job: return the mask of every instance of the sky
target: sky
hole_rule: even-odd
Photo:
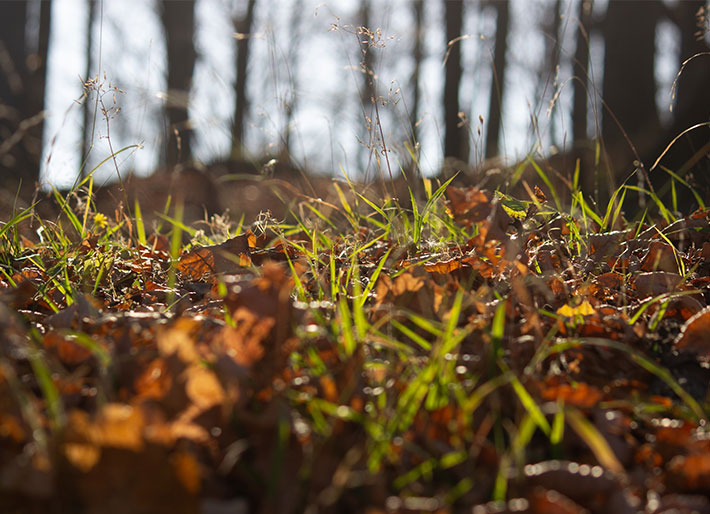
[[[338,175],[344,172],[353,177],[372,176],[372,162],[361,142],[368,137],[357,90],[360,84],[356,0],[258,0],[247,91],[252,103],[248,120],[246,148],[256,158],[278,147],[283,131],[283,102],[295,102],[296,108],[291,124],[294,160],[307,169]],[[103,0],[93,26],[92,75],[99,82],[89,99],[93,108],[100,97],[86,170],[98,166],[95,176],[101,180],[115,178],[118,172],[145,175],[156,169],[166,136],[160,120],[165,94],[165,46],[154,0]],[[500,153],[511,160],[522,158],[539,141],[546,150],[552,145],[563,146],[571,122],[565,108],[571,103],[571,57],[574,53],[575,0],[563,7],[561,67],[541,91],[538,76],[547,36],[534,28],[551,0],[512,0],[511,26]],[[46,141],[41,180],[59,186],[72,185],[81,167],[82,95],[86,64],[87,0],[54,0],[48,72]],[[206,163],[225,157],[230,149],[230,120],[233,112],[234,40],[230,17],[246,2],[239,0],[198,0],[196,9],[198,54],[189,112],[195,128],[194,158]],[[381,110],[382,128],[395,161],[405,135],[412,62],[405,57],[413,42],[413,18],[408,0],[373,0],[378,16],[371,25],[382,29],[382,48],[374,49],[378,92],[385,104]],[[442,89],[444,46],[442,1],[425,1],[427,27],[422,71],[421,164],[424,174],[435,174],[441,163],[443,139]],[[477,133],[479,115],[487,116],[495,22],[490,10],[480,16],[468,15],[464,21],[465,38],[461,42],[464,70],[460,99],[470,122],[475,159],[482,159],[483,140]],[[677,36],[668,25],[659,28],[658,82],[662,85],[658,100],[662,113],[667,112],[668,92],[675,72],[673,51],[677,53]],[[593,40],[592,53],[595,81],[600,85],[603,46]],[[548,113],[549,101],[557,92],[557,108]],[[605,1],[596,1],[595,9],[605,9]],[[299,7],[294,18],[290,8],[295,1]],[[531,119],[536,119],[537,131],[531,130]],[[100,163],[118,151],[116,159]]]

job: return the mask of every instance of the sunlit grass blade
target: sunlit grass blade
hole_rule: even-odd
[[[409,338],[423,349],[427,351],[431,349],[431,345],[428,341],[412,330],[405,325],[401,323],[396,320],[391,320],[390,322],[392,326],[401,332]]]
[[[542,411],[517,377],[513,374],[511,374],[510,382],[519,400],[537,426],[538,426],[545,435],[549,436],[551,432],[551,428]],[[500,368],[505,372],[509,372],[508,366],[501,360],[499,363]]]
[[[141,245],[147,245],[147,241],[144,223],[139,201],[136,197],[134,204],[134,214],[136,225],[136,229],[139,241]]]
[[[356,346],[355,338],[354,336],[352,319],[346,297],[341,297],[338,303],[338,317],[340,325],[338,331],[341,338],[346,355],[350,356],[355,352]]]
[[[65,417],[60,395],[58,390],[52,378],[52,374],[43,358],[41,353],[36,348],[28,352],[28,357],[34,374],[40,389],[45,400],[51,426],[53,430],[61,429],[65,424]]]
[[[59,205],[61,211],[67,218],[70,222],[73,227],[80,236],[84,237],[83,229],[82,224],[72,210],[69,205],[68,201],[65,200],[57,189],[53,187],[53,192],[55,199]]]
[[[646,195],[652,199],[657,206],[661,215],[668,224],[672,223],[675,219],[675,218],[658,196],[654,193],[638,186],[628,185],[623,186],[627,189],[641,193]]]
[[[536,356],[536,361],[539,362],[551,354],[561,352],[582,345],[588,345],[614,349],[629,356],[636,364],[650,372],[664,382],[688,407],[696,419],[707,419],[707,414],[702,406],[679,384],[668,370],[652,361],[637,350],[619,342],[607,339],[595,338],[583,338],[570,340],[550,346],[543,352]]]
[[[364,304],[375,286],[385,264],[392,250],[390,247],[382,257],[378,263],[377,267],[373,272],[370,277],[367,285],[361,294],[359,299],[356,299],[360,306],[361,309]]]
[[[590,449],[600,464],[607,469],[616,473],[624,473],[624,466],[618,459],[607,441],[599,431],[580,411],[573,407],[566,407],[566,417],[567,421],[571,427]]]
[[[695,188],[679,175],[666,167],[662,165],[658,166],[666,173],[671,176],[673,180],[678,182],[690,190],[698,204],[701,209],[705,209],[705,203],[702,197]],[[677,205],[673,208],[677,211]],[[673,184],[676,182],[672,182]]]
[[[555,207],[558,211],[562,210],[560,198],[553,184],[547,175],[538,164],[532,157],[528,155],[527,160],[533,167],[550,191],[553,197]]]

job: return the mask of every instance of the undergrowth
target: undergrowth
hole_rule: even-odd
[[[702,489],[707,479],[689,460],[704,443],[687,429],[703,432],[707,411],[707,345],[693,336],[707,326],[710,215],[704,208],[684,218],[652,196],[657,210],[629,223],[622,214],[627,185],[620,187],[605,208],[597,212],[573,189],[571,208],[563,212],[537,187],[527,202],[499,192],[424,181],[425,198],[410,197],[410,204],[367,197],[353,182],[334,183],[336,202],[308,199],[283,222],[264,217],[251,225],[219,218],[199,232],[182,222],[180,205],[165,208],[163,228],[151,233],[141,220],[142,205],[112,218],[93,209],[91,174],[71,194],[78,203],[56,194],[62,213],[56,223],[36,218],[38,239],[30,239],[23,228],[34,212],[24,209],[0,227],[2,355],[2,448],[11,463],[32,449],[30,469],[45,486],[41,495],[26,491],[13,467],[2,493],[16,512],[32,502],[62,501],[90,507],[109,469],[120,476],[133,474],[132,462],[144,464],[178,492],[170,507],[240,498],[254,508],[287,512],[385,506],[392,510],[455,510],[491,501],[517,505],[554,502],[539,491],[554,489],[585,508],[633,496],[642,501],[657,486],[636,478],[641,471],[671,492],[678,489],[675,476],[700,477],[680,487]],[[593,499],[577,491],[586,479],[599,489]],[[670,454],[657,441],[664,437],[679,441]],[[159,481],[145,499],[166,493]],[[137,493],[127,481],[121,493]]]

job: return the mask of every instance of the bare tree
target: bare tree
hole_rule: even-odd
[[[556,82],[560,60],[560,50],[562,45],[561,36],[561,0],[556,0],[547,7],[546,18],[542,25],[545,35],[545,59],[542,71],[539,78],[539,89],[538,105],[542,105],[546,101],[550,99],[554,94],[554,87]],[[550,123],[550,134],[553,141],[556,140],[556,132],[558,124],[555,121],[556,117],[552,117]]]
[[[82,170],[82,174],[86,174],[86,160],[87,160],[93,135],[91,129],[95,112],[89,99],[88,95],[89,91],[86,91],[87,95],[84,101],[83,108],[83,127],[81,152]],[[86,55],[84,80],[88,82],[91,78],[93,45],[93,23],[95,16],[96,0],[87,0],[87,4],[88,10],[86,24]]]
[[[195,0],[174,1],[162,0],[162,22],[166,38],[168,73],[167,81],[168,93],[166,112],[169,132],[167,140],[166,161],[167,166],[172,166],[191,160],[191,147],[192,131],[188,117],[189,98],[196,58],[196,53],[194,45],[194,17]]]
[[[363,83],[360,91],[361,97],[361,103],[367,117],[371,119],[371,108],[376,100],[376,94],[374,78],[374,55],[373,50],[374,34],[371,29],[371,6],[369,0],[361,0],[360,5],[359,15],[361,26],[358,32],[361,54],[361,68],[363,79]]]
[[[573,73],[575,77],[573,85],[572,128],[572,137],[574,143],[587,139],[587,118],[589,93],[588,89],[590,84],[589,77],[590,31],[592,16],[593,0],[580,0],[577,18],[576,45],[574,57]]]
[[[468,159],[467,129],[459,115],[461,111],[459,99],[460,84],[462,75],[461,54],[461,43],[460,38],[462,34],[464,7],[464,2],[459,0],[449,1],[444,0],[445,30],[447,45],[447,51],[445,69],[444,96],[444,120],[445,128],[444,157],[456,159],[465,163]]]
[[[495,43],[493,66],[493,77],[490,88],[488,122],[486,137],[486,158],[495,157],[499,152],[499,142],[502,114],[502,101],[504,93],[506,64],[507,42],[510,16],[509,9],[509,0],[501,0],[493,3],[497,13]]]
[[[418,141],[418,127],[420,115],[421,90],[420,85],[421,64],[424,58],[423,51],[423,26],[424,4],[423,0],[413,0],[412,6],[414,17],[414,40],[413,44],[412,57],[414,61],[414,66],[410,80],[412,92],[412,103],[410,120],[413,142]]]
[[[300,2],[296,1],[292,7],[288,25],[290,29],[290,43],[286,57],[286,70],[288,77],[288,82],[289,86],[288,91],[283,97],[282,101],[284,112],[284,120],[282,132],[282,146],[281,151],[282,157],[282,161],[287,162],[291,155],[292,135],[292,127],[293,115],[297,107],[297,103],[298,95],[296,94],[298,78],[297,73],[299,62],[299,55],[302,38],[301,30],[304,19],[304,11]]]
[[[29,20],[28,0],[18,0],[10,2],[0,2],[0,178],[20,179],[29,184],[38,180],[42,150],[44,119],[43,111],[46,83],[46,75],[52,4],[51,0],[40,3],[38,20]],[[28,21],[36,21],[34,28]]]
[[[654,159],[660,156],[673,139],[687,129],[710,120],[710,63],[709,49],[706,40],[707,33],[710,28],[708,18],[709,14],[705,0],[679,1],[669,16],[677,26],[681,35],[679,67],[680,71],[675,90],[675,104],[673,110],[673,123],[663,134],[653,152]],[[687,177],[696,188],[699,187],[705,195],[710,194],[710,127],[701,126],[687,132],[663,155],[660,165]],[[653,174],[657,176],[666,174],[655,170]],[[688,200],[694,202],[693,198],[688,195]]]
[[[233,23],[236,35],[236,76],[234,88],[235,92],[235,107],[232,128],[232,158],[239,157],[242,153],[245,123],[248,110],[248,101],[246,89],[249,58],[251,33],[253,28],[256,0],[246,0],[246,8],[243,16],[233,18]]]
[[[655,0],[639,0],[632,2],[621,0],[610,0],[603,26],[605,49],[603,88],[603,99],[606,105],[602,117],[602,135],[617,177],[621,178],[632,170],[632,161],[638,156],[644,156],[653,144],[661,127],[656,104],[655,71],[655,32],[662,13],[662,3]],[[609,190],[613,189],[613,184],[609,184]]]

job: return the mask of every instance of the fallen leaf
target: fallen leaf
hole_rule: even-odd
[[[249,255],[250,247],[249,234],[245,233],[230,239],[218,245],[202,247],[195,249],[180,257],[177,267],[181,274],[194,280],[200,280],[206,276],[237,271],[241,267],[248,266],[251,262]],[[255,238],[252,243],[257,243]]]
[[[667,243],[660,241],[654,241],[650,243],[647,253],[641,264],[641,270],[646,271],[663,271],[673,273],[678,273],[678,263],[675,251],[672,246]]]
[[[676,273],[660,271],[641,273],[634,278],[633,285],[637,298],[641,300],[650,297],[674,291],[678,285],[683,281],[682,277]]]
[[[686,321],[673,344],[674,348],[681,352],[694,354],[708,358],[710,355],[710,307],[707,307]]]
[[[567,317],[584,316],[592,315],[596,314],[596,310],[592,306],[586,299],[579,306],[573,307],[567,304],[561,307],[556,311],[559,315]]]

